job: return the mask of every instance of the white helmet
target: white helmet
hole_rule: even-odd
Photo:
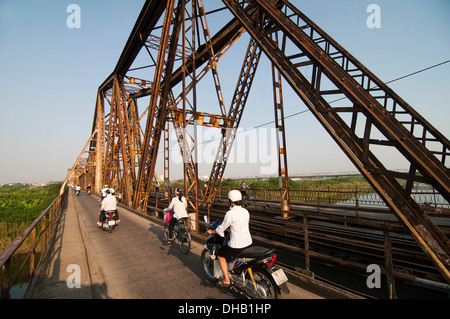
[[[111,194],[114,194],[115,192],[116,191],[112,188],[109,189]]]
[[[236,190],[231,190],[228,194],[228,198],[231,202],[235,202],[243,200],[242,199],[242,195],[240,191]]]

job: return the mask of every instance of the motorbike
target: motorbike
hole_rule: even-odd
[[[80,190],[76,190],[76,195],[77,197],[80,193]]]
[[[274,265],[277,256],[274,252],[275,250],[253,245],[244,249],[238,254],[234,260],[228,261],[228,269],[231,286],[248,297],[254,299],[277,299],[281,293],[290,294],[287,284],[288,279],[282,269]],[[218,262],[216,253],[228,240],[228,236],[222,237],[216,234],[208,238],[201,254],[201,265],[209,281],[216,282],[224,277]],[[204,220],[209,229],[215,229],[223,220],[218,220],[214,224],[210,225],[206,216],[204,216]]]
[[[105,211],[104,214],[104,219],[102,224],[102,228],[104,231],[108,231],[110,233],[113,231],[117,224],[115,218],[116,212],[114,211]]]

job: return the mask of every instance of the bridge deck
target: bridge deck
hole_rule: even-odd
[[[46,261],[40,270],[41,276],[33,282],[30,297],[34,299],[67,298],[99,299],[103,298],[146,299],[205,299],[241,299],[245,297],[233,290],[219,288],[207,281],[203,275],[199,263],[202,244],[194,241],[190,253],[183,255],[175,244],[166,245],[162,239],[162,227],[123,208],[119,208],[121,224],[110,234],[97,228],[98,198],[84,193],[77,197],[70,191],[67,208],[62,216],[57,228],[56,240]],[[281,295],[282,299],[319,299],[323,297],[290,283],[290,295]],[[80,287],[68,287],[74,285],[76,274],[80,275]]]

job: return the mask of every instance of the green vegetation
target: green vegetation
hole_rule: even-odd
[[[31,187],[28,185],[22,185],[4,186],[0,188],[0,251],[7,247],[8,244],[18,236],[46,209],[59,194],[61,183],[48,185],[44,187]]]
[[[294,180],[289,179],[290,200],[300,202],[333,204],[339,202],[345,201],[354,197],[357,189],[360,194],[362,193],[371,192],[371,187],[363,177],[338,177],[334,178],[310,179]],[[250,187],[249,197],[269,200],[280,200],[279,183],[278,177],[265,180],[245,180],[246,184]],[[221,195],[225,196],[229,188],[239,189],[243,180],[227,180],[222,181],[221,188]]]
[[[324,203],[331,204],[348,200],[355,197],[356,191],[360,194],[374,192],[363,176],[345,176],[343,177],[306,179],[296,180],[289,179],[290,199],[293,201],[313,203]],[[241,189],[241,182],[245,182],[250,188],[249,194],[251,198],[256,198],[270,200],[280,200],[279,183],[279,178],[271,178],[269,179],[224,179],[220,186],[220,195],[225,196],[230,189]],[[178,181],[172,182],[172,188],[185,186],[182,181]],[[200,181],[200,191],[202,191],[205,183],[204,181]]]
[[[302,189],[311,187],[326,187],[353,188],[357,187],[360,188],[369,188],[370,186],[363,176],[350,176],[348,177],[325,178],[307,179],[295,180],[289,179],[289,185],[290,189]],[[279,178],[259,179],[243,179],[224,179],[220,185],[221,188],[227,188],[240,189],[242,182],[245,182],[251,189],[278,189],[279,185]],[[182,181],[171,181],[172,187],[184,187],[184,182]],[[206,182],[204,181],[199,181],[200,187],[203,187]]]
[[[340,188],[349,187],[369,187],[369,185],[363,177],[338,177],[334,178],[312,179],[295,180],[289,179],[289,189],[302,189],[306,187],[316,187],[339,186]],[[269,179],[244,179],[240,180],[230,179],[224,179],[221,184],[221,187],[228,188],[236,188],[240,189],[241,183],[244,181],[250,188],[255,189],[277,189],[279,184],[279,178],[271,178]]]

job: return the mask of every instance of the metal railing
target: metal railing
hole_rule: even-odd
[[[328,186],[320,187],[321,186],[314,187],[292,188],[289,190],[291,203],[296,202],[300,203],[321,204],[337,204],[350,205],[354,206],[356,210],[360,207],[386,207],[386,205],[379,195],[370,187],[352,187],[348,188]],[[426,208],[427,211],[434,211],[444,213],[449,213],[450,205],[443,197],[430,186],[417,185],[413,187],[411,195],[418,204]],[[264,200],[265,204],[280,200],[280,189],[253,188],[248,191],[250,200],[253,199]],[[233,188],[225,187],[220,187],[218,195],[226,198],[228,192]]]
[[[328,274],[322,274],[318,264],[323,264],[355,273],[365,280],[369,264],[379,266],[379,274],[384,277],[387,290],[372,291],[363,287],[357,292],[366,297],[397,298],[398,292],[401,296],[404,291],[400,283],[400,288],[396,287],[396,282],[407,282],[424,287],[445,291],[450,291],[450,285],[438,276],[438,272],[409,235],[407,231],[398,221],[366,218],[359,219],[358,216],[346,216],[331,214],[318,214],[312,211],[291,211],[292,215],[298,218],[290,219],[272,218],[277,214],[260,214],[266,208],[253,206],[249,209],[251,213],[250,228],[255,244],[273,248],[292,255],[296,259],[292,265],[289,261],[280,261],[278,265],[283,265],[296,273],[301,273],[312,278],[327,278],[326,282],[342,287],[346,287],[349,291],[354,290],[345,280],[341,280],[342,275],[333,278]],[[204,233],[206,225],[202,222],[204,214],[212,221],[223,219],[228,207],[225,200],[229,188],[222,188],[222,202],[217,201],[215,205],[206,207],[201,205],[198,218],[200,222],[196,235]],[[170,200],[164,197],[163,193],[155,193],[156,196],[150,197],[147,214],[154,216],[162,221],[164,216],[163,209],[169,205]],[[268,196],[272,192],[274,196],[279,194],[279,190],[261,190]]]
[[[11,289],[15,284],[24,270],[28,262],[28,272],[22,275],[28,276],[30,281],[34,274],[36,265],[45,257],[47,248],[53,238],[56,222],[61,213],[63,205],[67,201],[68,187],[66,190],[53,201],[28,228],[0,253],[1,281],[1,299],[9,299]],[[12,259],[19,250],[22,245],[27,245],[29,241],[30,247],[24,260],[17,271],[12,274]],[[38,261],[35,260],[36,254],[38,250],[42,253]]]

